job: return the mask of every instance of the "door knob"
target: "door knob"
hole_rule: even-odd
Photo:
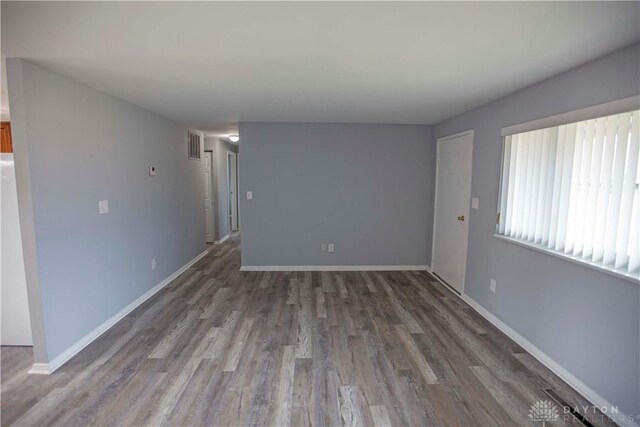
[[[464,215],[460,216],[457,217],[458,221],[464,221]]]

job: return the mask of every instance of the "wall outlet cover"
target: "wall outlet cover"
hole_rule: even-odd
[[[324,252],[326,251],[326,244],[322,243],[324,244],[321,244],[321,251]]]
[[[475,197],[473,199],[472,197],[471,206],[472,208],[477,210],[478,208],[479,210],[479,198]]]
[[[496,291],[496,280],[492,279],[490,281],[490,288],[491,292],[495,293]]]
[[[334,252],[334,244],[328,244],[328,252]]]
[[[246,195],[247,199],[248,200],[252,200],[253,195],[252,192],[253,191],[247,191]]]
[[[156,260],[157,259],[153,258],[151,260],[151,269],[154,270],[156,269]]]
[[[99,203],[99,214],[105,214],[109,212],[109,205],[108,200],[100,200]]]

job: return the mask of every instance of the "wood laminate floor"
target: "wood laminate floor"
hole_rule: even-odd
[[[32,361],[31,348],[3,347],[1,351],[1,426],[147,425],[204,426],[216,425],[369,426],[404,425],[423,426],[450,425],[463,426],[534,425],[528,418],[530,406],[538,400],[549,400],[546,389],[573,406],[589,403],[425,272],[294,272],[239,272],[239,241],[238,237],[211,249],[209,254],[50,376],[26,375]],[[546,425],[582,425],[574,419],[565,420],[561,410],[560,420]],[[601,426],[610,422],[590,414],[591,423]]]

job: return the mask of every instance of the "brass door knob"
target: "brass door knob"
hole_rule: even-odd
[[[457,217],[458,221],[464,221],[464,215],[460,216]]]

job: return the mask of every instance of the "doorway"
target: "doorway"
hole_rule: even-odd
[[[204,156],[203,168],[205,195],[205,232],[206,242],[209,243],[214,242],[215,238],[215,231],[213,225],[214,224],[213,217],[213,208],[212,175],[212,169],[213,159],[211,151],[205,151]]]
[[[442,138],[437,139],[436,193],[435,198],[433,242],[432,258],[431,263],[433,273],[442,281],[456,292],[462,295],[464,291],[469,221],[469,210],[471,187],[473,143],[474,132],[471,130]]]
[[[229,206],[228,210],[229,220],[229,228],[230,232],[234,232],[238,231],[238,211],[237,188],[237,154],[228,150],[227,155],[227,167],[228,177],[227,181],[228,185],[228,196]]]

